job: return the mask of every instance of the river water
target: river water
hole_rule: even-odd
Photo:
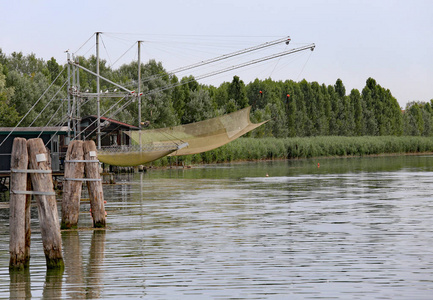
[[[129,299],[133,298],[156,299],[433,299],[433,204],[432,200],[433,172],[433,156],[400,156],[393,157],[356,158],[261,162],[215,165],[186,169],[151,170],[145,173],[118,175],[116,185],[103,185],[109,224],[107,230],[92,230],[88,204],[83,204],[78,231],[62,231],[62,241],[66,267],[64,273],[46,272],[36,208],[32,208],[32,253],[30,271],[23,274],[9,273],[8,232],[8,209],[0,208],[0,298],[55,299]]]

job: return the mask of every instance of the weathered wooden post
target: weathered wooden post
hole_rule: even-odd
[[[96,150],[96,146],[94,141],[84,141],[83,147],[84,151],[85,167],[86,178],[90,201],[92,218],[93,218],[93,227],[98,228],[104,228],[106,225],[106,220],[103,194],[102,183],[99,170],[99,161],[97,158]]]
[[[63,190],[62,206],[61,211],[62,215],[61,222],[61,228],[64,229],[77,228],[80,209],[80,202],[82,186],[82,180],[80,180],[84,174],[84,164],[83,141],[75,140],[70,143],[66,154]]]
[[[22,138],[15,138],[13,142],[11,161],[11,170],[10,185],[11,189],[10,200],[10,248],[10,263],[9,265],[10,269],[24,269],[29,267],[30,253],[30,200],[25,193],[27,189],[27,176],[28,156],[26,139]]]
[[[42,139],[37,138],[27,140],[29,163],[29,169],[33,170],[30,175],[38,208],[39,219],[43,246],[48,269],[53,268],[59,268],[64,269],[60,229],[56,199],[53,187],[53,183],[51,171],[48,161],[47,152]]]

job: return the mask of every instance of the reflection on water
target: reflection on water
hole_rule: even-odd
[[[61,299],[62,293],[62,283],[64,270],[47,270],[46,273],[45,280],[42,297],[44,299]]]
[[[31,286],[30,281],[30,273],[28,269],[24,271],[10,271],[10,284],[9,288],[10,292],[10,298],[13,299],[30,299],[31,297],[30,286]]]
[[[81,249],[80,233],[84,235],[83,232],[71,231],[64,231],[62,234],[62,242],[64,250],[64,255],[66,279],[65,278],[66,287],[65,289],[67,297],[71,299],[96,299],[101,298],[103,278],[101,267],[104,261],[105,245],[105,230],[93,230],[89,249]],[[83,251],[88,251],[88,260],[83,263]]]
[[[0,298],[45,299],[102,299],[111,298],[194,299],[429,299],[433,291],[433,254],[432,250],[433,206],[431,196],[433,157],[407,157],[331,159],[249,163],[211,166],[183,170],[176,169],[119,176],[116,185],[103,186],[107,204],[109,226],[108,230],[92,230],[87,204],[83,205],[80,220],[81,230],[62,232],[65,267],[64,274],[47,273],[36,216],[32,216],[33,225],[31,269],[25,273],[8,273],[8,211],[0,209],[0,263]]]
[[[62,242],[64,251],[65,271],[53,270],[44,270],[45,262],[38,259],[44,259],[43,255],[38,256],[36,263],[38,267],[37,273],[28,269],[23,272],[17,271],[9,271],[10,278],[9,295],[9,299],[29,299],[33,298],[52,299],[60,299],[64,298],[73,299],[97,299],[102,298],[103,277],[102,266],[104,261],[105,245],[105,230],[90,230],[86,232],[70,231],[62,231]],[[87,236],[91,234],[90,248],[84,249],[81,248],[81,241],[80,234]],[[42,274],[44,274],[44,281],[41,285]],[[34,280],[31,285],[31,278],[38,278]],[[83,257],[86,257],[86,261],[83,261]],[[32,293],[32,289],[37,291]],[[6,295],[1,294],[2,298]]]

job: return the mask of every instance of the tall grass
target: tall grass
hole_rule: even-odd
[[[329,136],[322,136],[318,137],[286,138],[285,139],[269,138],[240,138],[228,144],[214,150],[198,154],[179,157],[165,157],[150,164],[155,166],[186,165],[208,163],[216,163],[248,160],[292,159],[318,157],[349,156],[359,156],[389,154],[420,153],[433,152],[433,138],[406,136],[402,137],[390,136],[373,136],[351,137]]]

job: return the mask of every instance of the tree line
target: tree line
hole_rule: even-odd
[[[142,118],[152,128],[166,127],[200,121],[251,106],[251,118],[253,122],[271,120],[248,135],[252,137],[275,137],[280,138],[318,136],[433,136],[433,99],[429,102],[409,102],[403,111],[389,89],[380,86],[373,78],[367,78],[365,87],[360,91],[353,88],[348,94],[341,79],[337,79],[334,85],[321,84],[304,80],[297,82],[292,80],[280,81],[258,79],[246,84],[238,76],[234,76],[231,82],[225,82],[217,86],[200,84],[193,76],[178,77],[166,71],[161,63],[151,60],[141,66]],[[65,116],[67,109],[67,97],[65,83],[68,77],[67,66],[58,64],[54,58],[45,61],[32,54],[26,56],[18,51],[6,56],[0,49],[0,126],[15,126],[22,117],[28,114],[19,126],[43,126],[55,122],[62,122],[61,116]],[[105,77],[132,90],[136,90],[138,79],[138,62],[125,64],[116,69],[111,68],[105,60],[100,60],[100,74]],[[105,115],[134,125],[138,123],[138,107],[135,101],[118,111],[112,110]],[[80,90],[85,91],[96,92],[96,77],[79,69]],[[96,114],[96,99],[84,99],[81,108],[81,116]],[[96,70],[96,56],[76,57],[79,64],[91,70]],[[101,112],[107,111],[118,99],[101,97]],[[101,91],[114,90],[112,86],[101,80]],[[30,111],[38,99],[38,104]],[[49,90],[43,93],[50,86]]]

